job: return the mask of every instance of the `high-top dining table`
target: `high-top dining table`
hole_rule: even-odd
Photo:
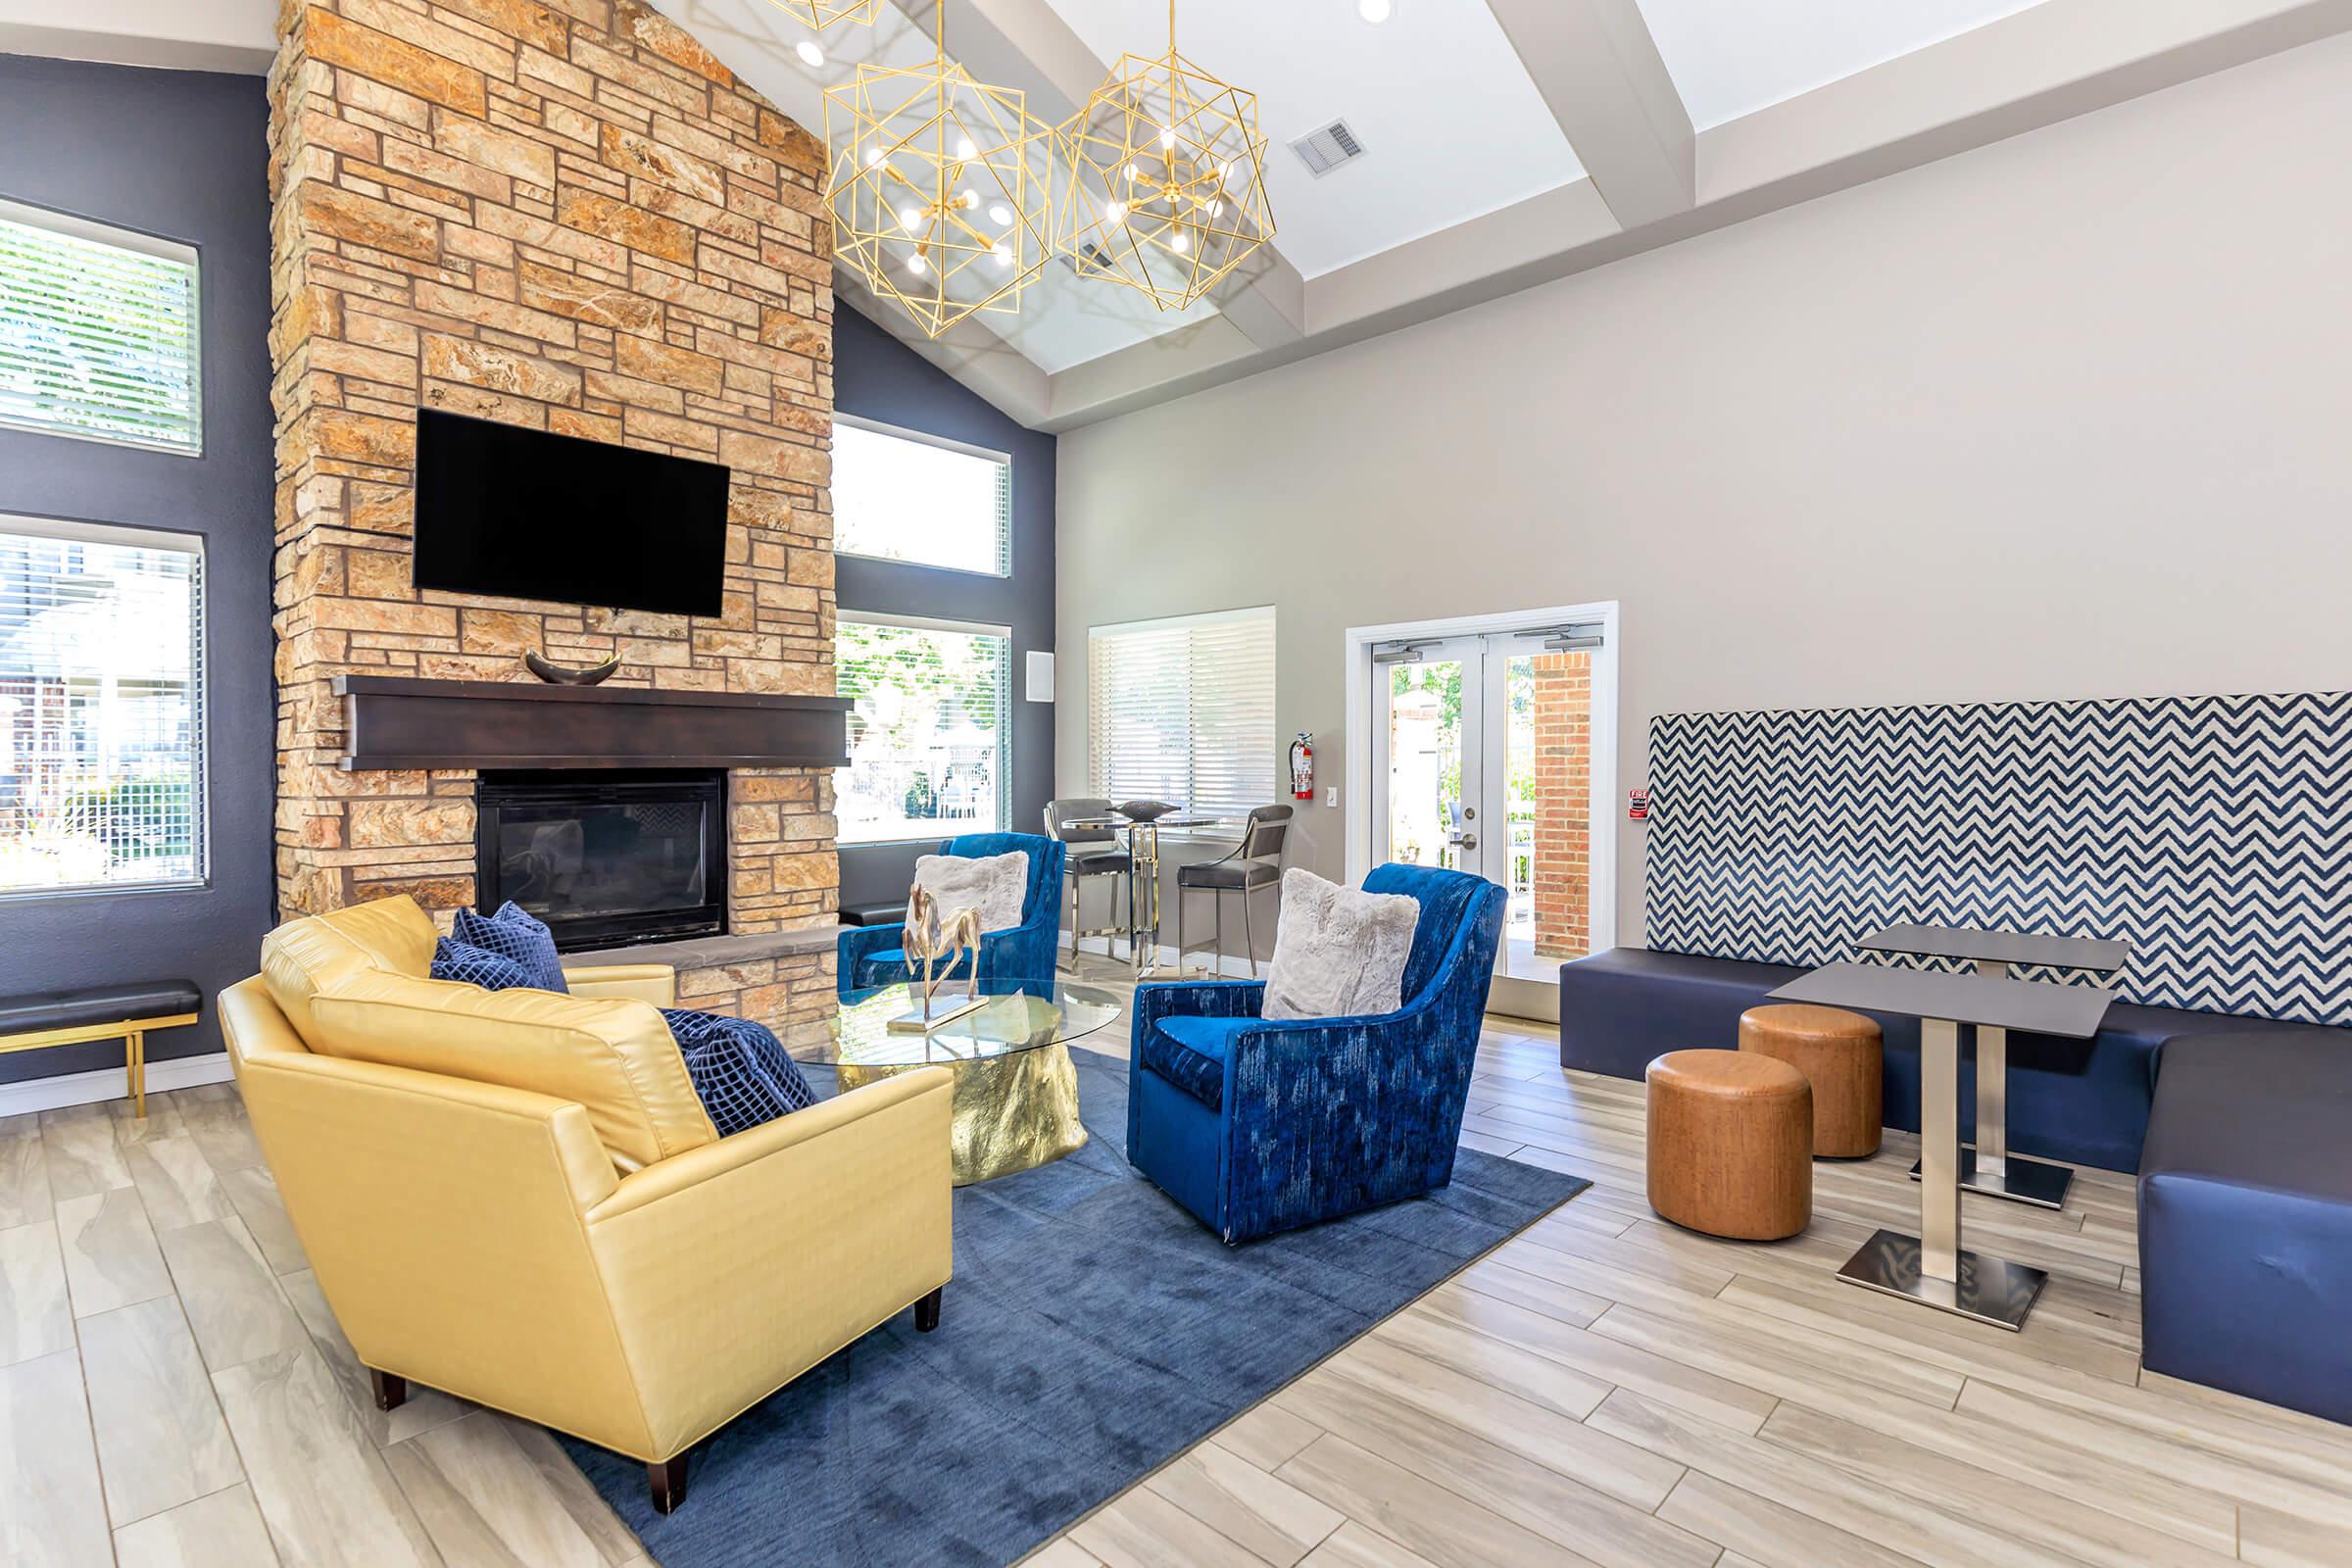
[[[2010,1153],[2006,1143],[2007,1029],[1983,1023],[1974,1030],[1977,1061],[1976,1142],[1959,1152],[1959,1185],[1987,1196],[2061,1210],[2075,1173],[2070,1168]],[[2111,973],[2124,967],[2132,950],[2129,942],[1899,923],[1870,934],[1858,945],[1866,950],[1974,961],[1977,973],[2005,977],[2013,965]],[[1914,1164],[1912,1176],[1920,1179],[1922,1166]]]
[[[1179,808],[1155,816],[1131,816],[1121,812],[1069,819],[1062,824],[1066,828],[1114,830],[1125,833],[1129,853],[1128,928],[1132,973],[1137,982],[1159,978],[1183,978],[1181,967],[1163,972],[1156,960],[1161,925],[1158,833],[1162,829],[1197,829],[1231,825],[1229,819]]]
[[[1770,1000],[1915,1015],[1921,1026],[1921,1230],[1917,1236],[1881,1228],[1838,1271],[1839,1279],[2010,1330],[2020,1331],[2047,1277],[2044,1271],[1962,1248],[1958,1123],[1959,1030],[1964,1023],[1978,1030],[2014,1028],[2044,1035],[2086,1039],[2095,1035],[2113,997],[2103,988],[2031,983],[2001,976],[1842,962],[1816,969],[1770,993]]]

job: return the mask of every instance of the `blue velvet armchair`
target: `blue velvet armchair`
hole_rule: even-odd
[[[975,859],[1020,851],[1030,858],[1021,925],[983,934],[979,955],[981,984],[1051,984],[1058,946],[1066,847],[1042,835],[1011,833],[966,834],[942,843],[938,854]],[[900,925],[844,928],[837,939],[838,988],[843,995],[909,980]],[[960,957],[950,976],[961,979],[970,962]]]
[[[1506,904],[1503,888],[1466,873],[1390,863],[1374,870],[1363,884],[1367,892],[1409,895],[1422,905],[1396,1011],[1377,1016],[1269,1022],[1259,1018],[1263,982],[1236,981],[1146,985],[1137,991],[1133,1014],[1127,1153],[1130,1161],[1229,1244],[1235,1244],[1415,1196],[1449,1183]]]

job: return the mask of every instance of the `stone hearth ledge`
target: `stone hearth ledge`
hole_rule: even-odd
[[[829,924],[824,926],[644,944],[563,954],[565,965],[587,967],[644,963],[665,963],[678,970],[682,977],[692,970],[725,968],[811,955],[829,955],[835,951],[839,926]]]
[[[563,955],[566,965],[589,967],[642,963],[667,963],[676,970],[676,1004],[681,1007],[762,1022],[771,1027],[796,1056],[812,1055],[829,1042],[835,1016],[837,925],[830,924],[611,948]]]

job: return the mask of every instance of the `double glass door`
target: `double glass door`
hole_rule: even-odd
[[[1379,646],[1373,652],[1372,861],[1395,861],[1468,870],[1508,889],[1508,916],[1496,969],[1513,978],[1554,982],[1559,962],[1591,952],[1594,942],[1593,833],[1607,824],[1597,808],[1593,756],[1595,677],[1608,678],[1596,626],[1445,637]]]

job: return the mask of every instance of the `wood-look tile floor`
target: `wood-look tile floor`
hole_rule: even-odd
[[[1561,1070],[1550,1037],[1494,1019],[1483,1040],[1464,1144],[1592,1178],[1593,1188],[1078,1523],[1026,1559],[1037,1568],[2029,1568],[2059,1563],[2162,1568],[2239,1561],[2284,1568],[2352,1566],[2352,1430],[2139,1372],[2132,1187],[2128,1177],[2086,1171],[2063,1215],[1968,1200],[1973,1243],[2054,1272],[2024,1335],[2008,1336],[1836,1283],[1834,1268],[1877,1225],[1916,1226],[1915,1140],[1894,1134],[1873,1161],[1816,1165],[1816,1220],[1803,1237],[1768,1247],[1717,1242],[1665,1226],[1643,1201],[1641,1086]],[[185,1568],[413,1564],[652,1568],[643,1548],[540,1429],[424,1391],[384,1416],[306,1266],[231,1085],[153,1096],[144,1125],[121,1102],[0,1120],[0,1564]],[[1124,1023],[1086,1044],[1125,1054]],[[1115,985],[1119,967],[1089,958],[1087,978]]]
[[[122,1102],[0,1119],[0,1563],[13,1568],[652,1568],[643,1548],[543,1430],[423,1390],[390,1416],[374,1409],[368,1383],[312,1277],[232,1084],[152,1095],[144,1123]]]

